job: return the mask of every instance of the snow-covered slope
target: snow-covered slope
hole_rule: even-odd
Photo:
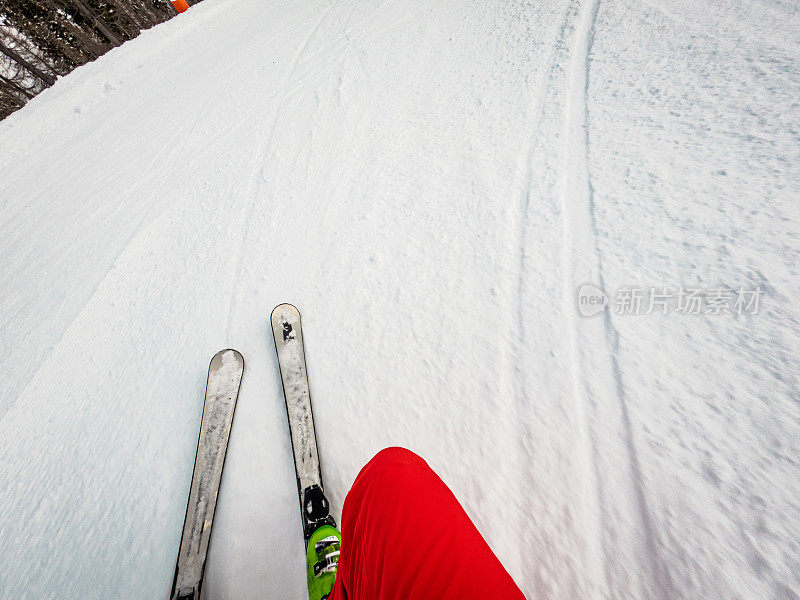
[[[448,483],[529,598],[788,599],[800,596],[800,323],[796,306],[800,293],[800,8],[795,0],[491,2],[208,0],[72,74],[0,124],[0,373],[0,599],[166,598],[170,585],[187,497],[208,361],[221,347],[239,348],[247,363],[215,522],[204,597],[212,599],[301,599],[305,596],[302,546],[288,434],[267,316],[274,305],[289,300],[303,311],[308,365],[327,486],[337,514],[356,472],[381,447],[403,444],[423,455]],[[620,288],[762,289],[758,314],[619,314]],[[593,319],[579,316],[575,291],[585,282],[605,288],[612,306]]]

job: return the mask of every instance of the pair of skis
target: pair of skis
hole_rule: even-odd
[[[172,600],[199,600],[214,514],[235,407],[244,370],[244,360],[239,352],[229,349],[216,354],[210,364],[202,419],[191,487],[171,595]],[[290,430],[304,535],[306,542],[317,528],[325,524],[335,525],[324,493],[306,369],[300,313],[291,304],[281,304],[274,309],[271,316],[272,329],[279,363]]]

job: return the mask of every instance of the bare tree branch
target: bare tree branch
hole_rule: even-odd
[[[87,19],[89,19],[100,32],[115,46],[119,46],[123,43],[118,36],[114,34],[106,23],[90,9],[83,0],[72,0],[73,3]]]
[[[49,85],[53,85],[55,82],[55,77],[43,71],[22,57],[13,50],[9,48],[0,42],[0,53],[4,54],[25,68],[37,77]]]
[[[7,78],[0,74],[0,81],[15,91],[25,96],[29,99],[32,99],[35,95],[18,85],[13,81]]]

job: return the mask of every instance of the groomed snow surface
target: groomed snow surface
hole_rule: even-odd
[[[301,309],[324,477],[337,515],[358,469],[383,446],[403,445],[420,453],[447,482],[527,596],[532,599],[797,599],[800,594],[800,167],[800,6],[796,0],[540,0],[535,2],[355,0],[208,0],[68,76],[0,124],[0,373],[0,596],[4,599],[154,599],[168,596],[186,504],[209,359],[222,347],[238,348],[247,360],[206,570],[205,599],[303,599],[305,592],[303,549],[287,424],[268,318],[275,304],[291,301]],[[637,287],[762,290],[758,314],[620,313],[617,291]],[[576,290],[586,282],[604,288],[612,305],[593,319],[579,315]]]

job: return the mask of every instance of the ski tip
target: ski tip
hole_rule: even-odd
[[[298,309],[294,305],[287,303],[282,303],[274,308],[271,314],[272,323],[292,317],[299,318],[300,314]]]
[[[244,364],[244,359],[240,352],[234,349],[224,349],[215,354],[210,363],[210,369],[216,364],[222,364],[234,362],[243,368]]]

